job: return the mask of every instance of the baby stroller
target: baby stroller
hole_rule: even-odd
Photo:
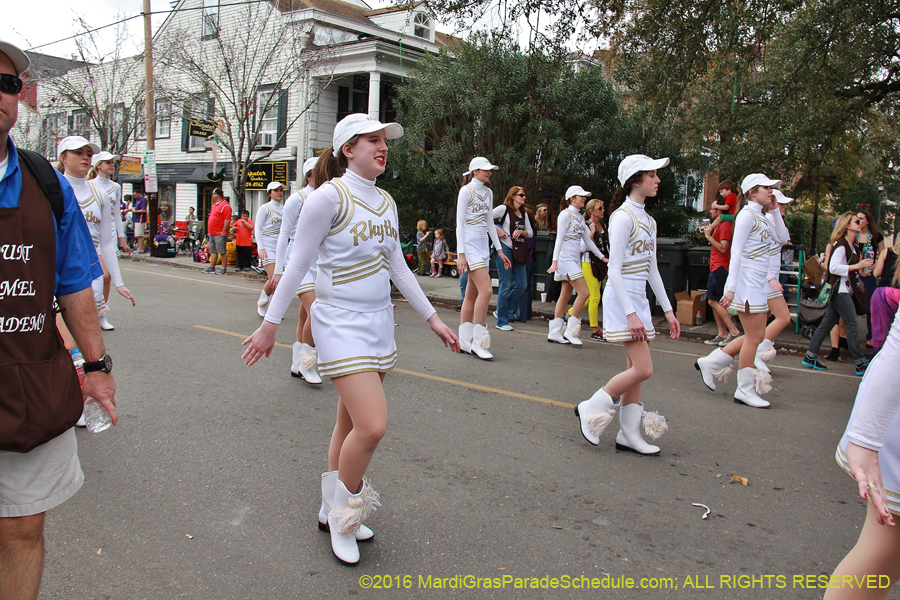
[[[817,297],[818,291],[815,291],[816,297],[806,297],[801,299],[798,309],[798,316],[800,323],[800,332],[803,337],[810,339],[824,316],[827,306],[818,301]]]
[[[202,245],[204,235],[202,231],[204,224],[200,221],[191,221],[188,224],[186,233],[178,243],[176,250],[176,254],[181,252],[191,257],[193,248]]]

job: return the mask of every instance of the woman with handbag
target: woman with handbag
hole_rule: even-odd
[[[859,216],[847,211],[838,220],[830,240],[832,250],[828,267],[828,276],[823,291],[827,296],[830,288],[830,298],[819,298],[828,300],[825,315],[814,333],[805,356],[801,364],[815,370],[828,370],[817,358],[822,343],[834,325],[842,318],[847,326],[847,337],[849,349],[856,366],[856,373],[859,377],[865,374],[867,363],[859,344],[858,331],[859,326],[857,316],[865,314],[865,308],[857,277],[859,272],[873,266],[874,261],[870,259],[861,260],[855,241],[861,230]]]
[[[870,258],[874,260],[881,255],[885,248],[884,237],[881,233],[870,211],[861,211],[856,214],[860,221],[860,232],[856,241],[861,258]],[[861,271],[858,277],[864,292],[864,302],[867,318],[867,330],[866,335],[867,347],[872,347],[871,343],[873,326],[871,314],[871,299],[878,285],[878,280],[871,268]]]
[[[590,294],[587,302],[590,325],[592,330],[591,339],[597,341],[603,341],[602,325],[599,321],[599,308],[601,301],[601,290],[608,271],[607,261],[601,260],[589,252],[586,245],[582,243],[582,271]],[[608,235],[603,220],[605,209],[603,201],[599,199],[592,199],[586,204],[584,214],[587,220],[591,238],[604,255],[608,255]]]
[[[546,272],[554,274],[554,280],[562,283],[561,290],[556,306],[554,319],[549,322],[548,341],[563,344],[582,345],[579,335],[581,328],[580,314],[589,296],[589,290],[581,266],[581,250],[582,244],[602,261],[609,261],[593,241],[581,212],[590,193],[579,186],[570,186],[566,192],[565,198],[560,204],[560,211],[557,221],[557,235],[554,248],[552,264]],[[573,290],[578,293],[568,320],[564,319]]]
[[[511,264],[511,269],[504,269],[499,253],[496,259],[499,282],[495,328],[505,331],[512,331],[513,327],[509,323],[518,305],[518,301],[526,285],[526,251],[524,239],[535,235],[523,208],[526,198],[525,190],[520,186],[513,186],[508,192],[503,204],[494,208],[492,214],[494,221],[498,220],[497,233],[501,243],[501,250]]]

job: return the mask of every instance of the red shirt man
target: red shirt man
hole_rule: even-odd
[[[738,331],[731,317],[719,302],[723,295],[729,267],[731,242],[733,235],[733,223],[723,220],[716,220],[722,213],[714,204],[709,217],[714,223],[703,229],[706,239],[711,243],[710,266],[710,273],[707,286],[707,296],[708,302],[713,311],[718,330],[717,336],[712,340],[705,341],[708,344],[724,346],[738,335]],[[718,226],[714,229],[715,222]]]
[[[226,221],[230,221],[232,216],[232,209],[229,202],[227,202],[223,196],[214,193],[214,199],[217,199],[210,212],[208,219],[208,231],[209,235],[223,235],[223,231]]]
[[[214,204],[211,208],[207,223],[209,238],[210,266],[202,272],[207,273],[227,274],[227,260],[226,235],[230,228],[232,213],[232,209],[229,202],[224,196],[222,190],[217,188],[213,192]],[[215,268],[221,256],[221,268],[218,272]]]

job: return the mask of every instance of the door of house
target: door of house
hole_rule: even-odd
[[[198,194],[197,203],[197,217],[204,225],[203,229],[206,233],[207,222],[210,210],[213,203],[212,198],[212,192],[218,187],[215,185],[197,185]]]

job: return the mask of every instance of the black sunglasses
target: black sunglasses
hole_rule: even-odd
[[[20,93],[23,87],[23,83],[21,79],[15,75],[9,74],[0,74],[0,92],[11,94],[16,94]]]
[[[522,193],[518,193],[513,195],[516,197],[526,197],[526,194]]]

